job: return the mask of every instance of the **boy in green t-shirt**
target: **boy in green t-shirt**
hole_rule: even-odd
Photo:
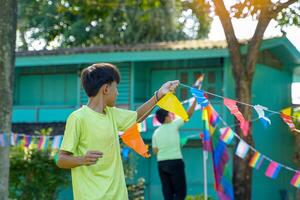
[[[114,65],[107,63],[94,64],[82,71],[81,78],[83,87],[89,99],[88,104],[75,111],[68,117],[65,131],[57,162],[58,167],[67,169],[71,169],[73,191],[75,200],[126,200],[128,197],[123,169],[121,158],[118,131],[124,131],[137,122],[141,122],[148,116],[158,100],[168,92],[174,92],[180,81],[170,81],[166,83],[157,91],[153,97],[135,111],[130,111],[114,107],[118,93],[117,86],[120,80],[120,76],[117,69]]]

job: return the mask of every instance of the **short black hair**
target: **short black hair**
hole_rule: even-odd
[[[109,84],[116,80],[117,84],[119,84],[120,80],[120,74],[117,68],[113,65],[109,63],[96,63],[84,69],[83,70],[81,74],[81,79],[82,85],[88,97],[91,97],[96,96],[100,88],[105,84]]]
[[[164,123],[166,117],[168,116],[169,112],[166,110],[162,109],[158,109],[156,112],[156,117],[158,121],[162,124]]]

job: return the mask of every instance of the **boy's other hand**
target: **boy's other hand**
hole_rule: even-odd
[[[176,80],[172,81],[169,81],[163,84],[159,90],[158,91],[158,95],[159,99],[165,95],[166,93],[171,92],[175,92],[180,82],[178,81],[180,80]]]
[[[103,153],[99,151],[88,151],[85,156],[82,157],[83,161],[82,160],[84,166],[85,165],[89,165],[87,166],[91,165],[96,164],[96,163],[98,160],[98,159],[103,157]]]

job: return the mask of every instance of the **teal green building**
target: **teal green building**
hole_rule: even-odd
[[[84,48],[63,49],[48,51],[18,52],[16,60],[13,117],[14,125],[22,123],[42,123],[65,122],[70,113],[87,102],[87,98],[80,84],[80,73],[82,69],[94,63],[101,62],[109,62],[117,65],[121,73],[121,81],[119,85],[119,95],[117,101],[117,106],[134,110],[141,104],[149,99],[153,94],[165,81],[179,79],[183,84],[192,85],[199,74],[205,73],[203,89],[210,92],[230,98],[235,99],[234,90],[234,81],[226,42],[199,40],[195,41],[185,41],[135,45],[136,46],[108,46]],[[286,37],[264,40],[261,48],[252,88],[252,104],[259,104],[278,111],[287,106],[291,106],[291,84],[294,78],[300,74],[300,54]],[[271,116],[272,125],[266,129],[258,122],[253,122],[253,134],[257,150],[278,162],[294,168],[293,160],[295,141],[286,124],[284,124],[278,115]],[[264,175],[268,162],[264,162],[260,170],[254,170],[252,188],[252,198],[256,200],[270,199],[275,200],[296,198],[296,189],[289,184],[293,174],[283,168],[277,179],[272,180]],[[201,142],[198,136],[189,139],[183,150],[189,195],[198,195],[203,193],[203,162]],[[153,156],[148,159],[138,157],[136,165],[137,169],[136,177],[144,177],[146,186],[145,199],[154,200],[162,199],[161,187],[158,175],[156,158]],[[197,110],[193,117],[181,130],[182,137],[202,133],[201,111]],[[232,116],[224,106],[222,100],[216,97],[209,96],[212,105],[228,123],[232,122]],[[216,199],[211,157],[209,157],[208,166],[208,194]],[[146,119],[147,131],[141,134],[145,141],[150,144],[153,131],[152,118]],[[191,97],[187,88],[179,87],[177,91],[177,96],[181,102]],[[71,199],[71,190],[64,190],[62,199]],[[235,149],[229,148],[233,155]],[[255,111],[252,118],[256,118]]]

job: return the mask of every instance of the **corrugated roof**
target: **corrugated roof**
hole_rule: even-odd
[[[71,48],[62,48],[54,50],[29,51],[23,51],[15,53],[18,56],[25,56],[46,55],[61,55],[78,54],[82,53],[115,52],[122,52],[127,51],[125,52],[140,51],[146,51],[169,50],[185,50],[208,49],[223,49],[227,47],[227,42],[225,41],[198,40],[187,40],[189,41],[184,41],[164,42],[144,44],[128,45],[119,46],[115,45],[109,45],[89,47]]]

